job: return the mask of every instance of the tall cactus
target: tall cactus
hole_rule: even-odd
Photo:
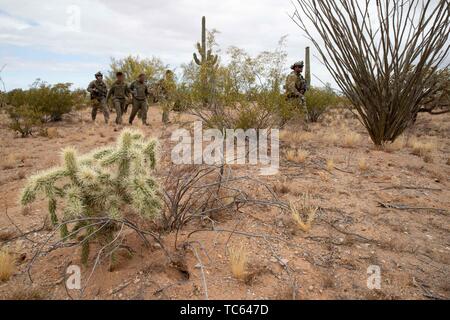
[[[202,18],[202,39],[201,43],[197,43],[197,47],[200,58],[195,52],[193,55],[195,63],[200,66],[208,66],[213,67],[217,65],[218,59],[218,55],[214,55],[212,52],[212,48],[207,48],[206,22],[206,18],[204,15]]]
[[[311,70],[310,51],[310,47],[306,47],[305,58],[305,78],[307,85],[308,88],[312,87],[311,86]]]

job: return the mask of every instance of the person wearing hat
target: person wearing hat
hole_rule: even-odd
[[[107,101],[112,98],[114,106],[116,113],[116,124],[121,126],[122,122],[122,116],[126,111],[126,101],[130,94],[130,90],[125,80],[124,74],[121,72],[116,72],[116,80],[113,84],[108,92],[106,99]]]
[[[294,101],[300,101],[302,105],[304,102],[304,95],[307,90],[307,86],[306,81],[302,75],[304,65],[303,61],[300,61],[291,66],[292,72],[288,76],[286,82],[286,94],[288,99]]]
[[[106,99],[107,93],[108,92],[107,87],[103,80],[103,73],[99,72],[95,74],[96,80],[92,81],[86,90],[90,93],[92,105],[92,121],[95,122],[98,110],[100,108],[104,116],[105,123],[108,124],[109,120],[109,112]]]
[[[133,106],[129,120],[129,123],[131,126],[135,118],[139,111],[139,113],[141,118],[144,125],[148,126],[147,119],[148,106],[147,102],[147,98],[149,95],[149,90],[146,83],[146,78],[145,74],[140,74],[137,80],[133,82],[130,86],[130,90],[132,94],[132,104]]]

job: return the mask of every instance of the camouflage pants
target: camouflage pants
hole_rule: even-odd
[[[163,112],[162,117],[162,122],[165,124],[169,123],[170,119],[170,112],[173,108],[171,101],[165,100],[163,101],[162,102],[162,108]]]
[[[104,116],[105,123],[108,123],[109,121],[109,114],[106,98],[99,98],[97,99],[93,99],[92,102],[92,112],[91,117],[92,115],[92,120],[95,121],[97,114],[97,113],[100,108]]]
[[[131,125],[137,115],[139,112],[140,117],[142,120],[143,124],[147,124],[147,116],[148,108],[147,101],[145,100],[141,100],[133,99],[133,106],[129,120],[129,122]]]
[[[116,121],[115,121],[118,125],[122,124],[122,117],[123,115],[126,111],[126,99],[114,99],[113,104],[114,102],[114,106],[116,113]]]

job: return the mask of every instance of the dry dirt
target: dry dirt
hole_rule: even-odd
[[[320,208],[308,234],[299,229],[289,213],[272,207],[248,206],[239,212],[227,213],[215,218],[216,228],[236,231],[232,234],[225,232],[211,232],[211,224],[194,222],[184,228],[179,237],[179,244],[192,230],[205,229],[189,238],[196,242],[199,257],[204,265],[204,283],[198,260],[190,249],[184,253],[186,271],[167,263],[164,253],[158,245],[148,248],[132,233],[126,242],[135,252],[134,256],[121,259],[120,266],[110,273],[106,263],[97,268],[83,296],[77,291],[68,292],[75,299],[204,299],[206,283],[209,299],[450,299],[450,180],[450,115],[435,117],[421,114],[415,127],[408,131],[405,140],[433,141],[427,154],[415,155],[410,143],[390,151],[375,149],[361,125],[349,115],[332,112],[321,123],[307,126],[291,126],[282,136],[282,158],[279,176],[257,178],[274,187],[280,199],[288,203],[309,195],[311,205]],[[95,126],[88,121],[88,110],[54,126],[49,137],[16,138],[6,127],[4,114],[1,121],[0,136],[1,153],[0,158],[0,244],[17,258],[17,268],[10,280],[0,284],[0,298],[31,299],[70,299],[64,285],[65,268],[71,264],[79,264],[79,249],[69,248],[58,250],[38,259],[31,270],[32,284],[25,270],[40,244],[50,234],[47,229],[30,234],[25,238],[7,241],[20,233],[42,228],[47,214],[45,201],[40,201],[26,209],[20,209],[18,196],[28,177],[36,172],[58,164],[60,148],[71,145],[83,152],[114,142],[119,133],[112,125],[104,126],[100,115]],[[181,119],[188,128],[190,118],[183,116],[163,130],[159,108],[150,109],[151,128],[142,127],[138,120],[135,125],[148,135],[160,138],[164,148],[168,149],[171,130],[178,127]],[[252,276],[247,283],[232,277],[226,246],[236,247],[242,244],[247,251],[248,261],[247,270]],[[369,266],[379,266],[381,270],[381,290],[369,290],[367,286]],[[246,192],[257,197],[268,197],[264,185],[247,181],[245,185]],[[308,151],[307,157],[296,162],[287,161],[284,154],[288,149]],[[259,167],[233,167],[235,176],[257,176]],[[174,234],[163,235],[165,246],[174,254]],[[348,130],[359,134],[362,139],[347,139]],[[82,269],[83,282],[91,272],[88,267]]]

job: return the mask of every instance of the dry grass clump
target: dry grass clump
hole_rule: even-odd
[[[4,158],[1,162],[1,168],[4,170],[10,170],[15,168],[17,164],[18,159],[16,154],[10,153],[9,155]]]
[[[247,275],[247,271],[246,271],[248,260],[248,253],[243,243],[236,247],[232,247],[228,249],[230,266],[233,276],[237,279],[241,280],[245,280]]]
[[[304,194],[302,199],[300,200],[300,204],[296,204],[295,202],[291,202],[290,205],[291,214],[293,219],[296,223],[300,230],[307,233],[311,230],[313,223],[318,211],[319,207],[312,204],[311,198],[308,194]]]
[[[339,141],[339,137],[337,133],[333,131],[334,132],[327,132],[322,135],[322,141],[329,145],[337,146],[335,145],[337,145]]]
[[[329,159],[328,161],[327,159],[327,163],[326,166],[328,171],[332,172],[335,168],[335,164],[333,159]]]
[[[352,131],[348,131],[344,133],[343,142],[344,147],[350,148],[354,148],[361,140],[361,136],[357,133]]]
[[[437,148],[437,144],[435,141],[431,141],[423,142],[416,138],[414,138],[409,141],[409,146],[412,150],[412,154],[418,156],[423,157],[428,156],[434,152],[435,152]]]
[[[318,172],[318,174],[320,178],[323,182],[327,182],[329,181],[329,177],[327,173],[322,171]]]
[[[43,137],[50,138],[48,139],[53,139],[61,137],[57,128],[53,127],[49,127],[51,128],[44,128],[40,131],[40,135]]]
[[[291,188],[289,184],[285,182],[282,182],[282,183],[274,185],[274,187],[273,188],[276,193],[280,195],[285,195],[290,193],[291,192]]]
[[[369,170],[369,166],[366,159],[362,158],[364,159],[360,159],[358,163],[359,170],[362,172],[367,172]]]
[[[10,253],[6,251],[0,251],[0,282],[4,282],[9,280],[15,270],[15,263],[14,259]]]
[[[21,287],[17,288],[9,293],[8,296],[4,297],[6,300],[19,301],[28,301],[41,300],[45,300],[47,295],[42,291],[38,289],[34,288],[25,287],[21,286]]]
[[[286,158],[289,162],[298,163],[304,163],[308,157],[309,156],[309,152],[304,150],[291,150],[293,149],[286,151]]]
[[[403,149],[407,146],[407,139],[403,136],[401,136],[394,141],[396,142],[385,144],[384,146],[384,150],[387,152],[394,152],[399,151]]]
[[[307,132],[294,132],[286,130],[284,130],[280,132],[280,140],[285,142],[289,144],[290,145],[296,146],[302,144],[306,142],[310,142],[314,137],[313,133]]]

